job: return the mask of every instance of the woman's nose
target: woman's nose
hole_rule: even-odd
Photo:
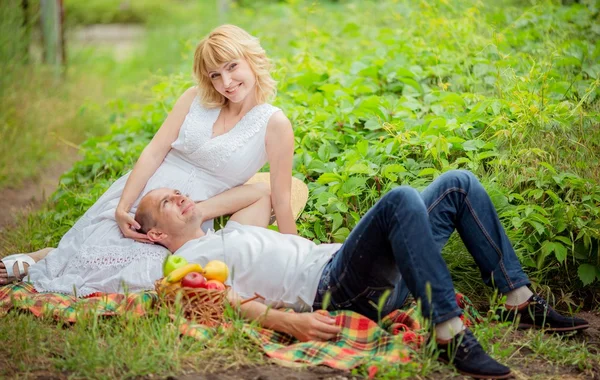
[[[227,73],[222,73],[223,84],[226,89],[231,83],[231,78],[229,74]]]

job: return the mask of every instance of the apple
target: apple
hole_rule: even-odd
[[[223,290],[227,289],[223,283],[216,280],[208,280],[206,284],[206,289]]]
[[[192,272],[190,273],[189,273],[182,279],[181,283],[182,287],[195,288],[206,288],[207,279],[201,274],[197,272]]]
[[[223,283],[227,280],[229,273],[228,266],[224,262],[217,260],[213,260],[208,262],[204,268],[203,275],[209,280],[217,280]]]
[[[184,266],[188,264],[187,260],[181,256],[177,255],[170,255],[165,261],[163,269],[164,275],[165,277],[169,275],[170,273],[176,269]]]

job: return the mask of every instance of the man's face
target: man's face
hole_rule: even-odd
[[[202,220],[202,214],[196,209],[195,204],[192,200],[177,190],[162,188],[153,191],[144,198],[140,207],[149,207],[156,224],[155,228],[171,236],[178,235],[190,228],[198,228]]]

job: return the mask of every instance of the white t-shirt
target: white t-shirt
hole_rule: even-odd
[[[256,293],[265,298],[264,303],[273,307],[290,307],[297,311],[310,311],[324,267],[334,253],[340,248],[341,244],[317,244],[307,239],[294,235],[283,234],[261,227],[243,225],[230,220],[223,229],[215,233],[211,231],[203,237],[189,241],[175,252],[191,262],[203,265],[212,260],[222,260],[229,266],[230,274],[227,283],[243,298],[251,298]]]

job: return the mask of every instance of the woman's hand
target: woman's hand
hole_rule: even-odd
[[[141,227],[130,214],[126,211],[121,209],[117,209],[115,213],[115,217],[116,221],[124,236],[124,237],[136,240],[136,241],[140,242],[154,244],[148,238],[146,234],[135,232]]]

